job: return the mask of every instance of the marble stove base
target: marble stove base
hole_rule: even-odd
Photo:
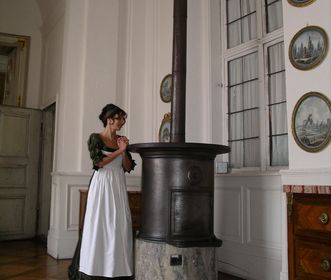
[[[135,280],[217,280],[217,274],[215,256],[216,247],[202,247],[180,248],[164,243],[151,242],[140,239],[136,239],[135,244]],[[181,264],[179,264],[181,259]]]

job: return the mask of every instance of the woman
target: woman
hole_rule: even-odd
[[[135,164],[130,155],[126,150],[129,143],[128,139],[124,136],[117,135],[117,131],[119,131],[125,123],[127,115],[123,110],[112,104],[108,104],[103,108],[99,118],[103,122],[104,128],[101,133],[94,133],[90,135],[88,142],[88,146],[95,171],[91,179],[88,194],[82,234],[77,246],[73,261],[69,268],[69,279],[118,279],[129,279],[133,274],[132,239],[132,233],[131,216],[128,201],[124,171],[130,172],[134,168]]]

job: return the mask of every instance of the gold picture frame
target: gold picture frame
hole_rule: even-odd
[[[159,130],[159,142],[170,142],[171,123],[171,113],[169,112],[165,114],[164,115],[164,116],[161,123]]]
[[[288,1],[292,6],[299,7],[304,7],[309,5],[313,3],[314,2],[316,1],[314,0],[288,0]]]
[[[322,150],[329,144],[331,137],[331,103],[327,96],[318,92],[308,92],[301,97],[296,104],[292,114],[292,119],[291,123],[292,127],[292,133],[297,144],[304,150],[308,152],[317,152]]]
[[[289,57],[290,61],[294,67],[300,70],[309,70],[314,68],[318,66],[323,61],[327,54],[328,50],[328,38],[327,34],[324,29],[318,26],[307,26],[298,31],[291,40],[289,48]]]

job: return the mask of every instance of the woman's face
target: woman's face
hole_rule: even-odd
[[[115,130],[120,130],[125,123],[126,121],[126,115],[118,114],[115,115],[115,116],[109,119],[110,127]]]

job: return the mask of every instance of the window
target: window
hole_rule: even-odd
[[[230,165],[234,168],[260,167],[265,168],[276,166],[288,166],[288,145],[286,103],[285,76],[284,51],[282,24],[282,0],[220,0],[222,11],[224,11],[225,25],[222,38],[226,38],[223,51],[223,64],[225,71],[226,88],[228,108],[228,141],[231,148],[230,159]]]
[[[227,40],[229,49],[230,48],[253,39],[257,38],[256,5],[256,0],[227,0],[227,18],[228,40]]]

